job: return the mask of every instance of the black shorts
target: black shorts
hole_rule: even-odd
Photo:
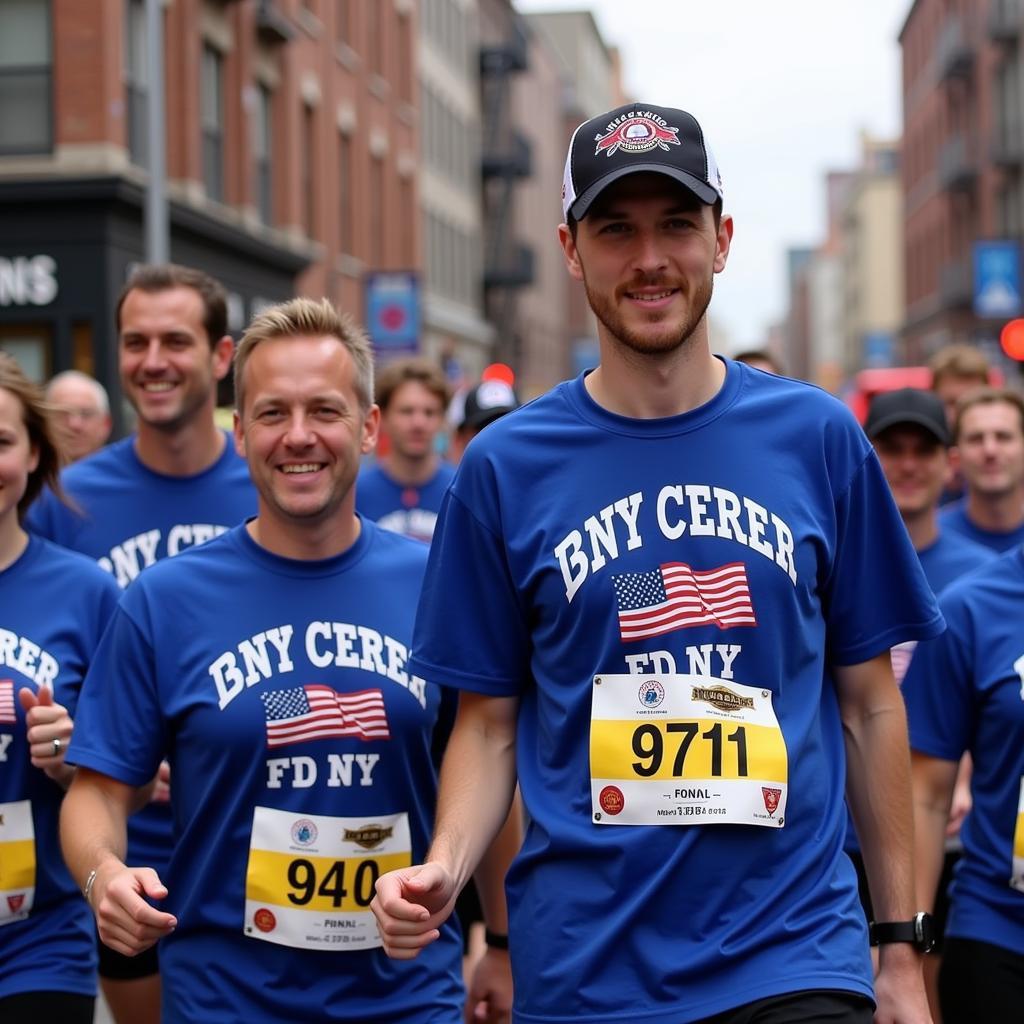
[[[0,1020],[5,1024],[40,1024],[45,1021],[59,1022],[59,1024],[93,1024],[95,997],[73,993],[57,992],[26,992],[0,998]]]
[[[940,1005],[944,1024],[977,1024],[981,1022],[1012,1022],[1024,1019],[1024,956],[993,944],[950,936],[946,942],[938,983]]]
[[[697,1024],[872,1024],[874,1013],[874,1001],[858,993],[834,990],[806,990],[762,999],[702,1020]]]
[[[159,974],[157,944],[135,956],[129,957],[114,950],[107,946],[97,937],[97,942],[99,958],[98,973],[101,978],[113,981],[123,981],[134,980]]]
[[[946,852],[940,877],[935,894],[933,916],[935,943],[932,953],[937,954],[942,952],[944,945],[944,933],[949,911],[950,902],[948,894],[954,868],[963,853],[958,850]],[[873,912],[864,862],[860,852],[847,852],[857,872],[859,896],[866,918],[870,923],[873,919]]]

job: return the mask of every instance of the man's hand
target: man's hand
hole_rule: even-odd
[[[452,912],[457,895],[455,881],[447,870],[440,864],[433,862],[388,872],[376,881],[376,894],[370,906],[376,917],[386,954],[395,959],[414,959],[423,948],[439,938],[439,928]]]
[[[149,798],[151,803],[167,803],[170,799],[170,786],[171,772],[169,763],[165,760],[160,764]]]
[[[60,785],[66,788],[75,770],[64,763],[67,747],[73,731],[73,723],[65,707],[54,702],[52,690],[47,686],[40,686],[37,694],[25,686],[18,691],[19,702],[26,714],[26,734],[30,747],[31,763]]]
[[[510,1024],[513,996],[513,985],[508,951],[488,947],[473,970],[468,987],[465,1018],[466,1024],[477,1024],[482,1021],[488,1024]]]
[[[922,976],[922,955],[907,944],[891,944],[880,948],[881,967],[875,979],[876,1009],[874,1018],[875,1024],[933,1024],[929,1009]]]
[[[113,859],[99,869],[91,893],[91,902],[94,906],[99,934],[105,945],[124,955],[133,956],[152,946],[176,927],[177,921],[174,916],[156,909],[142,897],[160,900],[166,897],[167,891],[156,872],[150,868],[129,868]]]

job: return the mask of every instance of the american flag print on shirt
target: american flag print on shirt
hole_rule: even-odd
[[[267,744],[271,748],[327,738],[355,737],[367,741],[391,738],[381,689],[373,689],[341,694],[321,683],[308,685],[259,694],[266,714]]]
[[[658,636],[681,629],[713,624],[721,629],[739,626],[757,626],[757,621],[752,602],[744,563],[736,562],[706,570],[695,570],[685,563],[665,563],[650,571],[612,575],[618,610],[618,620],[621,640],[628,642]]]
[[[16,712],[14,700],[14,685],[12,680],[8,679],[6,680],[0,680],[0,723],[12,723],[16,722]]]

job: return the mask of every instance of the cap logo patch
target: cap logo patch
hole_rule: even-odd
[[[595,139],[596,143],[595,156],[603,152],[610,157],[619,150],[631,153],[643,153],[658,148],[668,152],[670,145],[680,145],[677,127],[670,127],[666,121],[649,111],[627,113],[609,123],[606,135],[596,134]]]

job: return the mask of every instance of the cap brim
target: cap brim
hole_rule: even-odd
[[[893,427],[901,425],[911,425],[920,427],[925,430],[944,446],[950,446],[951,440],[947,431],[939,432],[934,422],[926,417],[912,413],[895,413],[881,418],[877,422],[870,424],[869,438],[873,440],[880,434]]]
[[[720,194],[711,186],[688,172],[660,163],[634,163],[611,170],[595,182],[571,204],[568,211],[577,221],[585,217],[595,199],[610,185],[625,176],[645,172],[662,174],[673,179],[694,193],[702,202],[711,205],[721,198]]]

